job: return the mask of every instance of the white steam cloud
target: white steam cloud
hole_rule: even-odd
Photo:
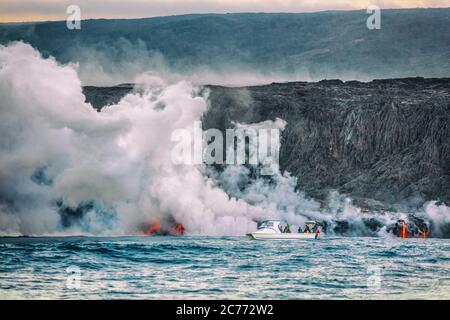
[[[16,43],[6,47],[0,47],[0,88],[3,99],[1,104],[0,143],[0,232],[5,235],[18,234],[98,233],[103,234],[135,234],[140,224],[169,214],[182,223],[190,234],[242,234],[255,228],[253,219],[264,214],[263,209],[250,205],[243,200],[233,199],[202,174],[202,168],[194,166],[177,166],[171,163],[170,153],[172,146],[170,135],[176,129],[191,126],[206,110],[207,104],[204,98],[197,95],[194,87],[187,82],[167,83],[155,76],[143,76],[138,81],[144,84],[145,91],[128,95],[116,106],[111,106],[98,113],[84,101],[80,81],[73,66],[61,66],[53,59],[43,59],[37,51],[24,43]],[[75,208],[81,204],[94,201],[95,205],[74,228],[65,229],[61,224],[57,205],[58,201]]]
[[[188,234],[215,235],[242,235],[255,229],[257,220],[268,218],[280,218],[299,225],[308,219],[316,219],[334,225],[336,220],[342,219],[350,222],[354,235],[371,235],[362,219],[370,217],[335,193],[331,196],[327,210],[323,211],[320,204],[296,190],[296,180],[287,173],[267,178],[251,179],[249,168],[230,166],[221,172],[201,166],[176,165],[171,161],[172,131],[182,128],[192,128],[192,124],[200,120],[207,107],[207,97],[201,96],[190,82],[177,79],[165,79],[149,74],[142,75],[138,80],[143,86],[125,97],[117,104],[96,112],[85,100],[75,65],[59,65],[53,58],[45,59],[29,45],[19,42],[6,46],[0,46],[0,185],[0,235],[57,235],[61,234],[132,235],[141,232],[142,224],[170,216],[184,225]],[[446,232],[441,226],[450,224],[450,211],[448,207],[430,202],[420,214],[435,222],[435,233],[443,236]],[[388,214],[375,217],[384,225],[395,222],[402,214]],[[73,217],[79,215],[75,223],[65,224],[61,208],[71,208]],[[279,123],[266,122],[255,126],[265,125],[281,127]],[[80,215],[75,210],[81,206],[88,208]],[[381,234],[386,230],[382,228],[376,233]]]

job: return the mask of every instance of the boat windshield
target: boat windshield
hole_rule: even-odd
[[[262,222],[259,226],[258,229],[269,228],[273,228],[274,226],[274,222],[272,221],[264,221],[266,222]]]
[[[316,227],[317,227],[317,223],[314,221],[307,221],[306,223],[305,221],[305,226],[309,228],[309,230],[314,231],[315,231]]]

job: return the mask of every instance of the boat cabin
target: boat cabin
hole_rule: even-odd
[[[287,223],[279,220],[267,220],[258,224],[257,230],[260,231],[280,233],[285,233],[286,228],[288,225]],[[306,221],[304,227],[305,228],[301,228],[302,232],[306,232],[313,233],[317,231],[318,224],[314,221]],[[298,228],[290,224],[290,228],[289,232],[294,232],[294,233],[298,232]]]

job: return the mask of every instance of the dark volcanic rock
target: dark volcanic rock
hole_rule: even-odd
[[[211,106],[204,118],[204,127],[229,128],[231,121],[248,122],[257,122],[278,117],[287,121],[288,125],[283,133],[280,162],[282,170],[287,170],[298,178],[299,187],[313,197],[325,198],[331,188],[358,198],[370,198],[392,204],[404,201],[443,200],[450,203],[450,79],[433,79],[411,78],[412,79],[378,80],[369,83],[332,81],[323,81],[316,83],[291,83],[243,88],[212,87],[210,96]]]
[[[367,203],[366,199],[375,199],[386,205],[405,204],[419,205],[425,200],[440,200],[450,204],[450,79],[405,78],[407,79],[377,80],[366,83],[354,81],[345,82],[334,80],[314,83],[298,82],[239,88],[208,86],[210,106],[203,119],[204,128],[217,128],[221,130],[232,127],[231,122],[251,123],[278,118],[288,121],[282,136],[280,164],[282,170],[286,170],[298,178],[298,187],[314,198],[325,199],[331,189],[353,197],[359,203]],[[96,106],[102,105],[121,95],[123,90],[111,88],[111,95],[103,102],[105,89],[90,89],[86,99],[94,101]]]
[[[115,104],[119,102],[121,98],[132,91],[134,86],[133,84],[123,84],[112,87],[102,87],[86,86],[83,88],[83,92],[86,97],[86,101],[92,104],[92,105],[96,110],[100,110],[102,107]]]

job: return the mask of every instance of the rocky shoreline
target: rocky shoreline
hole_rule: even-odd
[[[422,206],[423,202],[435,200],[450,204],[450,79],[403,78],[399,79],[376,80],[369,82],[327,80],[316,82],[273,83],[268,85],[244,87],[205,86],[209,97],[209,108],[202,121],[204,129],[215,128],[223,130],[232,127],[232,122],[251,123],[280,118],[288,122],[282,137],[280,161],[281,170],[289,172],[298,179],[298,188],[309,196],[324,201],[332,189],[349,196],[360,206],[381,210],[395,210]],[[113,87],[84,87],[85,98],[99,111],[103,106],[117,103],[122,97],[133,90],[132,83]]]

